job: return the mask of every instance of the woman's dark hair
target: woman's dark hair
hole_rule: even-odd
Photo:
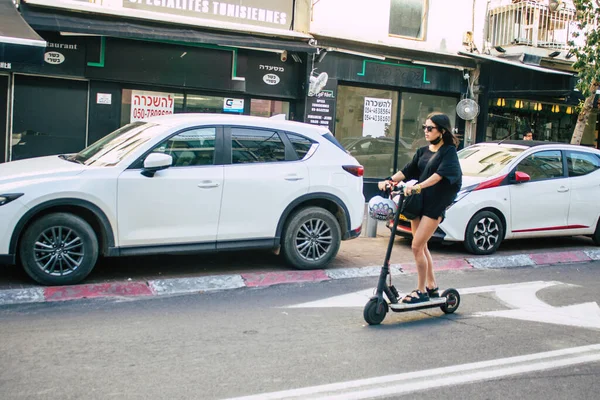
[[[440,112],[433,112],[427,116],[427,119],[431,120],[436,126],[438,130],[442,133],[442,137],[444,144],[449,145],[453,145],[458,147],[459,143],[459,139],[453,133],[451,124],[450,119],[447,115]]]

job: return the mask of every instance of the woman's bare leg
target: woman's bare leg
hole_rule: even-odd
[[[430,289],[433,289],[437,287],[435,276],[433,269],[433,262],[432,257],[427,245],[425,247],[425,255],[427,259],[427,264],[426,283],[426,287]]]
[[[426,292],[426,282],[428,278],[428,268],[433,278],[433,261],[427,247],[427,243],[439,225],[440,219],[437,220],[424,216],[420,220],[414,221],[411,227],[415,224],[413,234],[412,249],[416,264],[418,275],[418,284],[417,289],[422,292]]]

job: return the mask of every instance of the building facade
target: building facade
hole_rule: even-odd
[[[391,175],[411,160],[417,149],[426,143],[421,126],[430,112],[443,112],[449,115],[461,140],[461,146],[474,142],[474,122],[459,118],[456,111],[457,103],[466,96],[477,66],[476,61],[467,55],[458,54],[466,49],[464,41],[473,35],[473,2],[469,0],[390,0],[367,3],[357,0],[322,0],[314,3],[311,16],[310,34],[316,39],[318,52],[309,56],[309,85],[305,116],[306,122],[328,126],[338,139],[365,167],[365,194],[368,199],[377,192],[376,182]],[[318,87],[324,85],[318,94],[311,93],[311,80]]]
[[[245,0],[232,3],[210,1],[54,0],[20,1],[19,16],[23,25],[33,28],[46,45],[39,60],[0,59],[0,111],[0,126],[7,129],[0,131],[0,162],[60,153],[76,152],[129,122],[155,115],[185,112],[233,113],[266,116],[284,114],[291,119],[301,119],[304,105],[303,87],[307,55],[317,50],[307,42],[312,38],[305,32],[308,9],[304,3],[291,0]]]
[[[480,113],[478,118],[476,141],[498,140],[508,137],[519,139],[528,131],[534,132],[534,139],[546,141],[570,142],[577,119],[576,107],[583,98],[575,88],[577,81],[576,73],[572,70],[573,56],[569,51],[569,40],[575,40],[579,45],[583,37],[574,38],[572,33],[579,32],[576,11],[571,1],[539,0],[494,0],[487,2],[479,2],[478,8],[486,8],[483,41],[478,44],[480,51],[460,52],[474,58],[480,68]],[[595,108],[585,131],[581,144],[587,146],[598,147],[597,108]]]

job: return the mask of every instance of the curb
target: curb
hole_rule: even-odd
[[[0,290],[0,306],[5,305],[63,301],[94,298],[152,297],[218,291],[247,287],[251,288],[272,286],[281,284],[319,282],[331,280],[379,276],[381,266],[367,266],[354,268],[343,268],[327,270],[259,272],[187,278],[178,278],[142,281],[133,281],[49,287],[37,287],[18,289]],[[483,270],[522,267],[535,267],[568,263],[588,262],[600,260],[600,250],[578,250],[572,251],[539,253],[520,255],[499,256],[442,260],[436,263],[435,271]],[[390,264],[392,274],[416,274],[416,264]]]

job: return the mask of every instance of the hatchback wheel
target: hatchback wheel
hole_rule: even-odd
[[[338,222],[330,212],[322,208],[316,207],[309,207],[300,210],[291,217],[286,225],[282,242],[282,251],[287,261],[296,268],[301,269],[316,269],[323,268],[328,265],[337,254],[340,246],[341,238],[341,230]]]
[[[494,253],[498,248],[504,236],[504,227],[498,215],[490,211],[481,211],[475,214],[467,225],[465,237],[465,247],[470,253],[480,255],[485,255]]]
[[[39,283],[46,285],[65,285],[77,283],[84,279],[92,270],[98,257],[98,243],[97,238],[93,230],[87,222],[81,218],[71,214],[64,213],[48,214],[41,218],[28,227],[21,239],[20,248],[21,263],[29,276]]]

